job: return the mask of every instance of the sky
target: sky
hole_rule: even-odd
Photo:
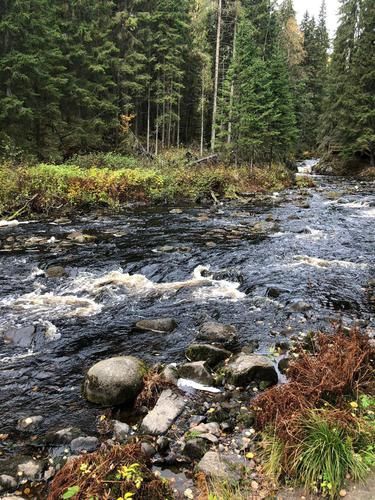
[[[294,0],[294,6],[297,13],[297,18],[300,22],[306,10],[312,15],[317,17],[319,13],[321,2],[321,0]],[[336,29],[337,23],[337,16],[339,5],[339,0],[326,0],[327,12],[327,26],[329,30],[331,38],[334,34]]]

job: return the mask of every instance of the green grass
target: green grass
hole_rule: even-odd
[[[304,437],[295,450],[293,467],[297,481],[303,485],[307,490],[319,491],[332,498],[336,496],[344,484],[347,473],[354,481],[364,480],[370,469],[361,455],[354,447],[353,438],[344,428],[339,425],[328,422],[324,417],[324,413],[317,411],[312,411],[303,423]]]
[[[112,153],[88,155],[74,158],[64,165],[45,164],[15,167],[9,164],[0,165],[0,217],[10,216],[21,209],[24,216],[34,213],[52,213],[65,208],[80,208],[85,209],[98,206],[107,206],[115,208],[127,203],[140,202],[151,204],[168,204],[181,202],[194,203],[207,199],[212,199],[212,193],[219,198],[235,198],[240,191],[257,191],[280,190],[292,184],[292,176],[285,168],[278,166],[250,171],[247,167],[234,168],[223,165],[205,166],[192,166],[187,164],[182,152],[168,152],[154,160],[141,160]]]

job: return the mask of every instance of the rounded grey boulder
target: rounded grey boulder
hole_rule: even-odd
[[[132,402],[140,392],[143,386],[143,378],[146,372],[145,364],[137,358],[132,356],[119,356],[100,361],[93,365],[87,373],[83,386],[83,394],[88,401],[104,406],[112,406],[124,404]]]

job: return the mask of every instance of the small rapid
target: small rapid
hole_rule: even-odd
[[[374,332],[373,303],[369,298],[367,285],[374,276],[374,185],[370,182],[311,176],[316,186],[227,202],[213,209],[198,207],[183,208],[180,213],[163,208],[133,208],[116,214],[103,210],[67,218],[22,222],[0,222],[0,369],[2,383],[0,387],[1,432],[14,433],[18,418],[30,415],[43,415],[43,431],[59,427],[76,426],[94,432],[96,418],[100,411],[81,398],[80,387],[85,370],[94,362],[113,355],[130,354],[139,356],[150,364],[181,361],[201,322],[210,319],[236,325],[242,347],[255,342],[259,352],[267,353],[275,343],[301,338],[312,330],[329,328],[333,319],[349,324],[357,320],[366,331]],[[135,331],[134,324],[140,319],[171,317],[179,324],[173,333],[166,334]],[[300,175],[310,174],[314,161],[307,161],[299,167]],[[11,450],[4,450],[4,459],[23,447],[21,442]],[[51,275],[48,269],[58,266],[61,274]]]

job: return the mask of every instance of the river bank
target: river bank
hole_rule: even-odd
[[[103,207],[116,209],[129,205],[213,204],[218,199],[234,199],[242,193],[250,193],[279,191],[293,185],[294,179],[292,172],[280,164],[262,168],[236,167],[216,163],[208,164],[196,164],[183,152],[167,152],[154,160],[132,158],[110,154],[90,155],[73,158],[69,163],[61,165],[44,164],[29,166],[0,165],[0,217],[13,219],[20,216],[66,214],[75,210],[85,211]]]
[[[292,189],[271,195],[266,193],[218,204],[214,210],[201,207],[141,208],[119,212],[97,210],[85,215],[73,214],[68,218],[23,221],[0,229],[0,284],[1,342],[0,346],[2,431],[0,471],[16,478],[21,496],[32,484],[17,477],[18,466],[30,460],[38,465],[32,482],[36,488],[46,485],[68,457],[77,453],[75,445],[96,446],[113,437],[113,430],[102,422],[117,420],[129,425],[131,438],[138,436],[137,424],[128,413],[116,410],[111,414],[81,397],[81,385],[88,369],[99,360],[119,355],[139,357],[149,366],[185,363],[185,353],[207,321],[230,325],[235,329],[238,342],[234,354],[244,351],[267,358],[275,367],[294,343],[306,338],[311,331],[330,330],[332,318],[348,325],[359,323],[364,333],[373,335],[373,215],[374,187],[371,183],[338,179],[313,178],[314,187]],[[175,478],[175,488],[183,494],[190,489],[195,492],[191,474],[193,460],[185,466],[180,460],[184,442],[199,436],[186,434],[191,424],[200,425],[193,415],[204,418],[202,424],[219,423],[220,434],[211,426],[208,452],[239,454],[247,465],[254,459],[244,456],[254,450],[241,451],[242,445],[253,441],[253,424],[247,420],[253,389],[263,392],[258,382],[240,390],[225,387],[218,382],[219,394],[196,390],[183,395],[186,410],[170,429],[171,455],[158,456],[162,443],[140,437],[156,450],[154,468],[168,478]],[[177,326],[169,332],[140,330],[134,327],[138,321],[169,317],[175,320]],[[21,420],[40,416],[33,427],[28,431],[19,427]],[[263,489],[258,470],[252,470],[253,480]],[[230,427],[223,430],[219,417],[221,411]],[[87,441],[72,442],[75,438],[91,438]],[[73,427],[74,433],[59,432]],[[52,442],[58,435],[63,442]],[[254,455],[255,469],[259,457]]]

